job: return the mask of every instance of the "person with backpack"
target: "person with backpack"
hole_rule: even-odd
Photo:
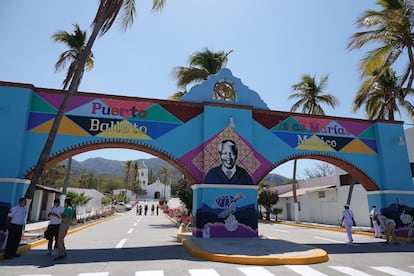
[[[54,204],[47,216],[51,219],[50,220],[48,227],[45,233],[45,237],[48,241],[48,251],[45,255],[47,256],[52,255],[52,256],[57,254],[59,228],[62,220],[60,216],[60,214],[64,212],[64,207],[60,205],[60,199],[56,199],[54,200]],[[54,251],[52,251],[53,240],[54,242],[55,240],[54,247]]]

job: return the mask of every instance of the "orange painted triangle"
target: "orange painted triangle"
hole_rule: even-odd
[[[377,153],[363,143],[358,139],[356,138],[351,142],[340,150],[340,152],[356,153],[375,154]]]
[[[91,136],[90,134],[71,121],[71,120],[64,116],[62,120],[58,129],[58,134],[74,135],[83,136]],[[31,132],[48,133],[49,133],[53,123],[54,119],[52,119],[31,130]]]

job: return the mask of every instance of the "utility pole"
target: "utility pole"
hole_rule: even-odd
[[[67,190],[68,184],[71,168],[72,161],[72,157],[69,157],[67,163],[64,179],[63,185],[62,192],[60,200],[62,205],[66,197]]]
[[[297,159],[294,160],[293,173],[293,188],[292,186],[294,205],[294,214],[295,222],[299,222],[299,204],[297,198],[297,184],[296,177],[297,163]]]

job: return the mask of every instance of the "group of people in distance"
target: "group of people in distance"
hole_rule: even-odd
[[[64,243],[64,239],[71,224],[74,213],[73,210],[71,198],[66,198],[64,202],[64,206],[60,206],[60,199],[54,199],[54,205],[48,214],[50,221],[47,229],[45,233],[48,240],[48,252],[44,255],[56,255],[53,260],[59,260],[64,259],[67,255]],[[10,259],[21,256],[17,252],[21,240],[23,228],[27,217],[26,198],[19,198],[19,204],[11,208],[8,213],[8,234],[4,257],[6,259]],[[53,241],[55,241],[55,251],[52,250]]]
[[[152,214],[153,216],[156,209],[156,214],[158,217],[159,213],[159,205],[155,206],[153,203],[151,206],[151,216]],[[137,203],[136,210],[136,215],[142,215],[142,209],[143,209],[142,205],[138,204]],[[145,204],[144,209],[144,215],[147,216],[148,210],[148,204]]]

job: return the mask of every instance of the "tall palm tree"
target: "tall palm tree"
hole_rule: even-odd
[[[166,200],[166,192],[167,178],[169,174],[169,168],[168,166],[164,166],[160,169],[159,174],[160,175],[164,175],[164,187],[163,196],[165,202]]]
[[[368,52],[360,61],[359,67],[362,77],[371,76],[370,81],[371,85],[377,81],[398,59],[402,53],[407,54],[408,58],[408,65],[401,74],[402,78],[399,81],[398,87],[402,88],[406,84],[406,89],[411,90],[414,74],[414,63],[413,46],[414,46],[412,30],[414,27],[414,15],[413,13],[414,5],[412,0],[380,0],[376,3],[382,7],[381,11],[367,10],[357,20],[358,27],[367,29],[368,30],[353,34],[347,47],[351,50],[359,49],[371,43],[375,43],[378,47]]]
[[[135,0],[99,0],[99,7],[92,24],[93,28],[92,32],[75,68],[74,73],[72,77],[66,94],[57,113],[46,141],[34,170],[31,182],[25,196],[28,200],[33,198],[36,185],[46,164],[56,136],[58,129],[66,108],[72,95],[78,90],[81,78],[85,69],[85,65],[91,52],[94,43],[98,35],[103,35],[108,31],[109,31],[122,8],[123,14],[121,18],[123,29],[124,31],[131,26],[133,22],[135,13]],[[153,0],[152,11],[154,12],[161,11],[165,4],[166,0]]]
[[[69,33],[65,31],[59,31],[55,33],[52,37],[55,42],[63,43],[67,45],[69,49],[60,54],[59,58],[55,65],[55,70],[58,71],[65,69],[69,63],[69,67],[67,71],[66,77],[62,83],[64,90],[68,87],[75,73],[75,69],[80,59],[82,52],[86,45],[87,40],[87,36],[86,31],[81,30],[78,24],[74,24],[74,33]],[[87,58],[85,65],[85,70],[91,70],[94,65],[94,59],[92,51],[91,51]]]
[[[206,48],[202,51],[193,53],[189,60],[189,67],[179,66],[174,68],[172,74],[177,80],[177,86],[184,90],[174,94],[176,97],[181,93],[185,94],[187,85],[191,83],[197,83],[207,79],[210,75],[215,74],[227,64],[229,54],[233,52],[233,50],[226,52],[222,51],[214,52]]]
[[[300,108],[303,113],[318,115],[325,115],[325,114],[321,105],[322,103],[327,104],[333,108],[340,103],[335,96],[331,94],[323,94],[323,90],[326,88],[328,80],[328,75],[323,75],[320,79],[319,85],[317,82],[314,75],[313,77],[308,74],[304,74],[301,78],[300,82],[292,86],[292,89],[298,92],[289,96],[288,99],[293,99],[297,98],[299,100],[291,107],[290,111],[295,111]],[[298,206],[296,190],[296,181],[297,159],[294,159],[293,174],[293,196],[295,207],[295,220],[298,221]]]
[[[125,199],[124,201],[126,204],[127,200],[127,196],[128,184],[130,177],[131,171],[133,168],[132,161],[128,160],[123,165],[124,180],[125,186]]]
[[[74,24],[74,33],[69,33],[65,31],[59,31],[55,33],[52,37],[55,42],[66,44],[70,50],[65,51],[60,55],[58,60],[55,65],[55,71],[59,71],[65,69],[68,65],[68,68],[66,76],[62,83],[63,89],[65,89],[69,86],[70,82],[74,75],[76,67],[80,59],[82,52],[86,45],[87,37],[86,31],[81,30],[78,24]],[[69,157],[68,161],[68,165],[66,168],[66,173],[63,185],[62,195],[66,194],[70,171],[71,169],[72,157]],[[86,60],[85,67],[86,70],[91,70],[94,65],[94,59],[92,50]]]
[[[398,82],[398,78],[394,70],[388,68],[382,75],[377,78],[375,75],[377,72],[374,73],[374,76],[368,77],[363,81],[354,99],[353,106],[353,111],[357,111],[365,104],[365,111],[369,119],[373,119],[394,120],[396,112],[400,114],[400,107],[406,110],[409,117],[414,118],[414,107],[410,102],[405,99],[407,90],[399,87]],[[372,83],[372,78],[376,78],[376,81]]]

